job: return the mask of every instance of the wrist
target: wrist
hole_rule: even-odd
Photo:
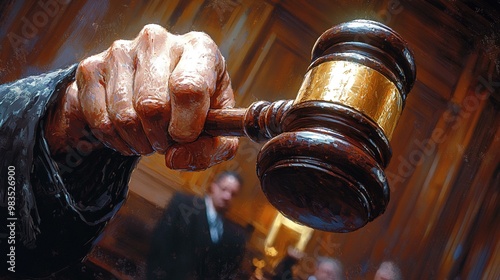
[[[92,136],[90,131],[87,129],[86,124],[80,110],[78,99],[78,90],[75,82],[71,82],[66,88],[59,89],[63,92],[58,98],[54,105],[48,110],[45,123],[45,137],[50,149],[51,155],[56,156],[67,153],[69,150],[80,149],[85,150],[85,153],[89,153],[93,150],[102,147],[102,143]]]

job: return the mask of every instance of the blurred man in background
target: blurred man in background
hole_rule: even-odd
[[[246,241],[245,232],[243,228],[225,218],[225,214],[228,210],[234,197],[238,194],[242,186],[242,180],[238,174],[231,172],[223,172],[216,177],[214,181],[210,184],[204,197],[195,196],[178,193],[173,197],[164,213],[163,217],[154,233],[148,262],[147,279],[212,279],[216,280],[231,279],[239,279],[238,274],[240,265],[244,255]]]
[[[332,258],[322,258],[324,257],[318,259],[316,270],[314,274],[307,279],[310,280],[345,280],[344,274],[343,267],[340,261]]]

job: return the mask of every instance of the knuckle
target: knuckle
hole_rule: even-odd
[[[113,124],[109,119],[98,119],[94,124],[93,130],[97,137],[103,140],[109,137],[113,137],[115,134],[115,132]]]
[[[162,114],[167,106],[166,102],[157,98],[151,96],[141,95],[135,102],[134,107],[137,112],[140,116],[144,118],[151,119],[161,118]]]
[[[91,56],[81,61],[76,71],[85,77],[91,76],[97,70],[101,70],[102,68],[102,60],[97,56]]]
[[[103,70],[104,68],[102,59],[96,55],[85,59],[80,62],[77,68],[76,75],[76,85],[79,90],[84,90],[87,86],[92,85],[98,82],[101,78],[103,74]]]
[[[217,45],[210,36],[206,33],[198,31],[193,31],[186,33],[184,36],[185,41],[189,44],[200,47],[206,50],[208,50],[220,60],[221,56],[219,49]]]
[[[110,55],[115,56],[127,53],[129,52],[129,41],[125,40],[117,40],[113,42],[108,51]]]
[[[126,85],[120,84],[119,84],[115,86],[115,88],[113,92],[113,96],[122,97],[122,96],[126,96],[128,95],[130,90],[129,89]]]
[[[173,93],[178,97],[189,97],[192,99],[197,99],[202,98],[206,95],[209,94],[212,89],[209,86],[207,80],[200,75],[190,75],[187,73],[176,73],[171,75],[170,79],[171,91]]]
[[[185,34],[185,35],[191,42],[191,40],[195,40],[202,43],[207,45],[214,46],[216,45],[214,41],[212,39],[207,33],[198,31],[191,31]]]
[[[148,24],[143,27],[143,28],[140,33],[140,37],[142,37],[146,39],[161,39],[166,37],[168,32],[167,33],[166,29],[159,25],[155,24]]]
[[[136,113],[131,109],[127,109],[129,110],[122,110],[118,112],[113,115],[113,123],[117,126],[127,129],[132,129],[136,128],[139,124],[138,118]]]

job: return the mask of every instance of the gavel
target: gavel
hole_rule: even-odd
[[[273,102],[259,101],[246,108],[209,110],[204,131],[211,136],[246,136],[256,142],[265,142],[258,155],[256,171],[263,191],[270,203],[287,218],[315,229],[332,232],[350,232],[360,228],[385,212],[390,196],[388,181],[384,171],[390,160],[392,152],[389,141],[404,107],[406,98],[414,83],[416,76],[416,68],[413,55],[407,44],[395,31],[380,23],[368,20],[355,20],[334,26],[322,34],[313,46],[311,62],[295,100],[282,100]]]

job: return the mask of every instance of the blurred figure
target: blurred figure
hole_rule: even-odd
[[[304,253],[298,249],[290,245],[287,249],[287,253],[284,258],[280,261],[274,270],[274,274],[271,280],[289,280],[294,279],[293,271],[293,267],[304,257]]]
[[[223,172],[217,176],[208,188],[206,196],[202,197],[180,194],[175,194],[164,213],[163,217],[153,235],[150,254],[148,260],[147,279],[208,279],[238,279],[239,268],[245,252],[246,234],[243,228],[231,222],[224,217],[234,197],[241,189],[242,181],[238,174],[231,172]]]
[[[343,280],[345,279],[342,265],[340,261],[335,259],[329,258],[319,258],[317,264],[316,270],[314,275],[309,277],[308,280]]]
[[[380,265],[378,269],[374,278],[374,280],[402,280],[402,275],[401,271],[397,265],[392,261],[385,261],[380,264]]]

